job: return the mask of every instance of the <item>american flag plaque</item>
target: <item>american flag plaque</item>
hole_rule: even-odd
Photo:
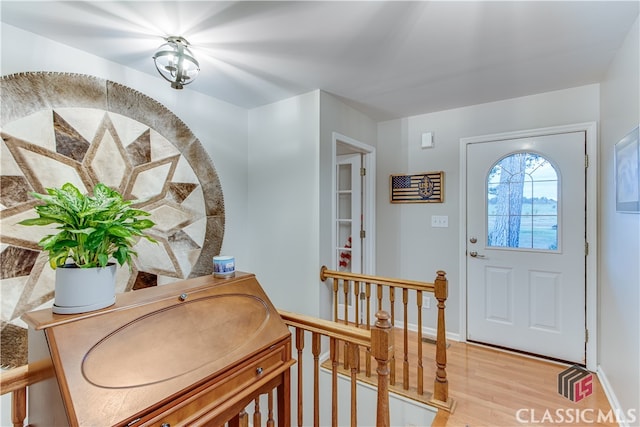
[[[443,203],[444,193],[444,171],[437,172],[430,172],[418,174],[406,175],[390,175],[390,203]]]

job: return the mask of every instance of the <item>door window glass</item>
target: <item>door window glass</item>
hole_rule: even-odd
[[[558,251],[558,173],[550,161],[540,154],[529,152],[522,152],[506,156],[496,163],[489,173],[487,180],[487,245],[491,247],[536,249]]]

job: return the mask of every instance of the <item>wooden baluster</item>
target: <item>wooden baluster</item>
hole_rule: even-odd
[[[403,328],[403,388],[408,391],[409,387],[409,371],[408,348],[408,289],[404,288],[402,289],[403,307],[403,319],[404,323]]]
[[[319,401],[320,389],[319,370],[320,366],[319,361],[319,356],[321,349],[321,334],[313,332],[312,335],[312,352],[314,359],[314,409],[313,407],[314,415],[314,426],[317,427],[319,426]]]
[[[247,412],[243,409],[240,413],[238,417],[238,426],[241,427],[248,427],[248,416]]]
[[[377,362],[378,387],[376,420],[376,427],[390,427],[389,406],[389,367],[388,365],[390,354],[393,354],[393,332],[388,313],[380,310],[376,315],[377,320],[372,331],[372,353]]]
[[[344,303],[344,323],[348,325],[348,317],[349,319],[348,312],[349,303],[348,295],[351,281],[349,280],[343,280]]]
[[[357,367],[359,359],[359,346],[355,344],[351,343],[348,346],[349,355],[351,370],[351,427],[357,427]]]
[[[337,381],[338,377],[338,370],[339,357],[338,340],[334,338],[330,338],[330,356],[332,363],[332,427],[338,427],[338,385]]]
[[[382,311],[382,298],[384,297],[384,293],[382,285],[378,284],[376,286],[376,296],[378,299],[378,308],[376,311],[376,313],[380,311]]]
[[[371,330],[371,325],[370,321],[371,317],[370,309],[371,299],[371,285],[368,281],[365,284],[366,312],[366,326],[367,330]],[[367,377],[371,377],[371,349],[367,347],[366,351],[365,364],[365,374]]]
[[[354,281],[353,292],[355,301],[354,299],[355,316],[354,323],[356,327],[359,327],[359,294],[360,282],[356,281]]]
[[[14,427],[22,427],[27,414],[27,408],[26,387],[12,391],[11,400],[11,416],[12,422]]]
[[[395,287],[391,286],[389,289],[390,311],[391,315],[390,320],[392,327],[395,327]],[[392,353],[390,363],[390,384],[395,386],[396,382],[396,371],[395,354]]]
[[[433,399],[439,401],[447,403],[449,399],[448,394],[448,383],[446,371],[447,358],[446,355],[446,337],[445,314],[445,304],[448,294],[448,282],[444,271],[439,270],[434,283],[435,287],[434,294],[438,302],[437,334],[436,343],[436,377],[434,383],[434,388]]]
[[[253,427],[259,427],[262,425],[261,422],[260,401],[260,398],[258,395],[254,401]]]
[[[339,303],[338,296],[339,284],[339,280],[335,279],[332,279],[333,285],[333,291],[334,297],[333,295],[334,307],[334,322],[338,322],[338,301]]]
[[[417,374],[417,391],[419,395],[424,395],[423,364],[423,354],[422,335],[422,305],[423,291],[417,290],[416,294],[418,315],[418,335],[417,339],[418,347]]]
[[[359,310],[360,282],[354,280],[354,287],[355,309],[355,326],[360,328],[359,315]],[[358,374],[360,373],[360,359],[359,357],[350,361],[350,366],[353,368],[353,364],[352,366],[351,363],[355,363],[355,367]]]
[[[268,417],[266,426],[269,427],[275,427],[275,422],[273,412],[273,392],[272,390],[268,392]]]
[[[367,282],[366,284],[365,282],[365,288],[366,310],[366,326],[367,330],[371,330],[371,325],[370,321],[371,317],[370,309],[371,297],[371,284]]]
[[[248,415],[244,409],[240,412],[240,413],[234,416],[230,419],[228,420],[227,425],[229,427],[248,427]]]
[[[297,411],[297,421],[299,427],[303,425],[303,360],[304,338],[304,330],[301,328],[296,328],[296,333],[295,340],[297,352],[298,365],[297,370],[298,378],[297,401],[298,410]]]
[[[348,325],[348,295],[351,281],[347,280],[343,280],[344,302],[344,323]],[[349,369],[348,347],[348,343],[344,341],[343,348],[343,365],[344,369]]]

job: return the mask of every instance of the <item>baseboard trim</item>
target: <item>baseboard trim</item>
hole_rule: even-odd
[[[422,332],[423,336],[428,338],[435,339],[437,335],[437,329],[432,327],[422,326]],[[453,341],[460,342],[461,340],[459,333],[456,333],[448,331],[446,333],[446,339],[449,341]],[[407,328],[410,331],[417,333],[418,329],[418,324],[408,323]],[[403,328],[404,324],[396,320],[395,328]]]
[[[618,422],[620,427],[631,427],[630,420],[627,420],[626,414],[621,406],[619,401],[609,382],[605,373],[600,364],[597,367],[596,374],[602,386],[604,392],[614,413],[617,417]],[[638,421],[637,419],[634,421]]]

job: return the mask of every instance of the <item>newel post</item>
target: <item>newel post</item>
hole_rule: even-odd
[[[435,286],[434,295],[438,302],[437,306],[438,310],[437,323],[436,352],[436,375],[434,383],[434,388],[433,399],[442,402],[447,403],[449,399],[448,396],[448,383],[446,371],[446,365],[447,361],[446,352],[446,338],[445,315],[445,304],[448,294],[448,282],[445,271],[438,270],[434,284]]]
[[[393,351],[393,332],[391,324],[389,320],[390,316],[386,311],[379,311],[375,314],[377,319],[374,326],[371,330],[371,352],[377,362],[378,389],[376,423],[376,427],[390,427],[389,402],[389,365],[390,355]]]

